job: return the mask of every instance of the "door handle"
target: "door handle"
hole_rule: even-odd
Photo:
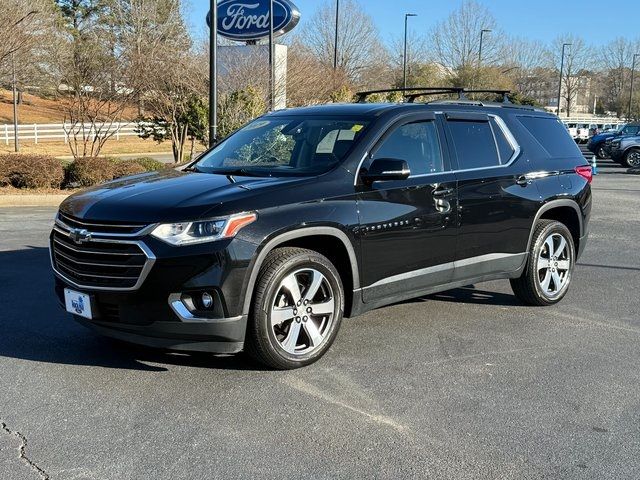
[[[446,188],[448,189],[435,190],[433,191],[432,196],[435,197],[444,197],[449,195],[453,193],[455,191],[451,188]]]
[[[521,186],[525,186],[533,182],[532,181],[532,180],[526,177],[528,176],[525,175],[520,175],[516,180],[516,184]]]

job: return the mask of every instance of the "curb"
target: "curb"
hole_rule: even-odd
[[[0,195],[0,208],[5,207],[20,207],[59,206],[61,202],[69,196],[65,194],[8,194],[6,195]]]

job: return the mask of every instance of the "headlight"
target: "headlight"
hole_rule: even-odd
[[[257,219],[257,214],[252,212],[250,213],[243,213],[230,216],[224,219],[201,220],[192,222],[186,222],[163,224],[157,226],[151,233],[151,235],[169,244],[178,246],[192,244],[210,242],[226,238],[230,238],[235,236],[239,230],[253,222]]]

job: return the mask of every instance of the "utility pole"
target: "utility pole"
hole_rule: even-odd
[[[635,68],[636,62],[636,58],[640,57],[640,54],[637,53],[633,55],[631,74],[630,93],[629,97],[628,112],[628,120],[631,120],[632,102],[633,95],[634,79]]]
[[[558,117],[560,116],[561,98],[562,83],[565,52],[565,48],[568,46],[572,46],[572,44],[568,43],[564,43],[562,47],[561,63],[560,68],[560,74],[558,91],[557,104],[557,113]]]
[[[13,112],[14,134],[14,148],[15,152],[19,152],[19,144],[18,125],[17,92],[17,82],[15,62],[15,54],[12,53],[12,83],[13,105]]]
[[[270,96],[270,109],[271,111],[275,110],[275,79],[274,48],[274,20],[273,15],[274,11],[273,4],[273,0],[269,0],[269,54]]]
[[[403,84],[404,88],[407,88],[407,63],[408,65],[407,58],[407,36],[408,18],[417,16],[417,14],[410,13],[406,13],[404,19],[404,43],[403,66]]]
[[[209,104],[209,146],[212,147],[215,145],[217,138],[217,25],[218,21],[217,0],[210,0],[210,62],[209,71],[210,81]]]

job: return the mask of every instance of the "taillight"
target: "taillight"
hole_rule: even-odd
[[[592,182],[593,176],[592,167],[590,166],[579,166],[574,169],[576,173],[585,179],[586,179],[589,184]]]

